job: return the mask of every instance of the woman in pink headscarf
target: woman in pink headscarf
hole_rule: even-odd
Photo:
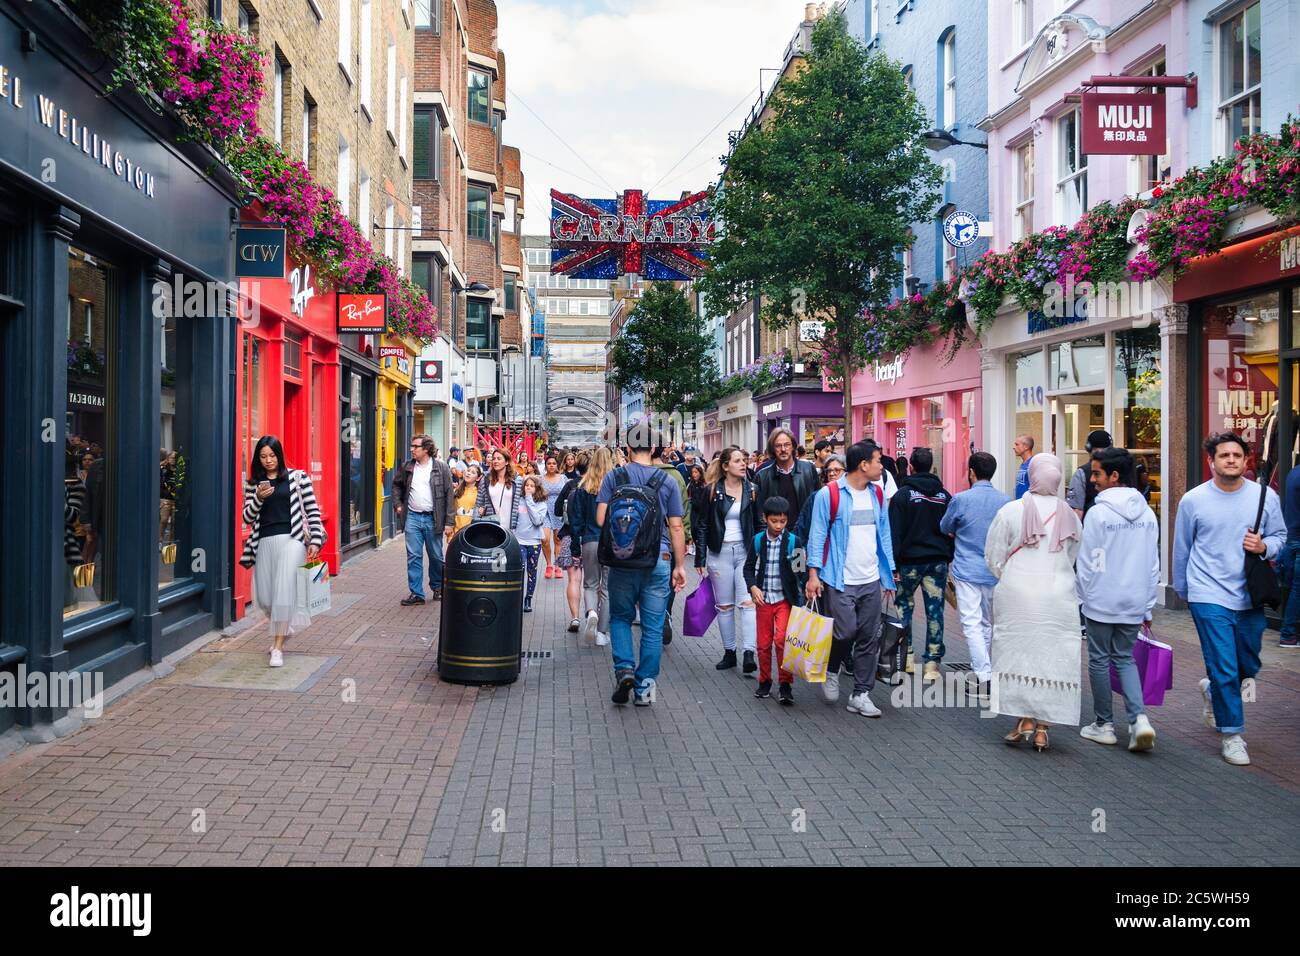
[[[1003,739],[1012,744],[1031,739],[1038,752],[1048,748],[1048,727],[1055,722],[1078,726],[1080,713],[1081,647],[1074,567],[1082,532],[1080,521],[1061,496],[1063,470],[1057,456],[1040,453],[1031,459],[1028,471],[1030,492],[1000,508],[990,528],[985,545],[986,563],[999,580],[993,595],[994,624],[991,648],[992,678],[990,705],[993,712],[1021,718],[1014,730]]]

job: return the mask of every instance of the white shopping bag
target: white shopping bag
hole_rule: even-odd
[[[300,567],[298,574],[298,589],[299,605],[304,608],[313,616],[329,611],[331,607],[330,578],[327,565],[322,561],[316,564]]]

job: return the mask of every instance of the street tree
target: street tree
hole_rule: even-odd
[[[648,407],[661,415],[696,411],[711,394],[718,376],[712,338],[705,333],[702,321],[685,292],[668,282],[655,282],[646,289],[611,348],[610,382],[622,392],[643,392]]]
[[[889,303],[902,277],[900,250],[910,245],[909,224],[934,216],[944,173],[930,158],[920,135],[931,124],[897,63],[848,36],[842,13],[830,14],[817,24],[805,65],[782,79],[770,96],[761,119],[733,141],[722,177],[712,190],[712,206],[719,234],[710,251],[710,266],[700,285],[712,310],[727,314],[758,297],[764,324],[780,330],[807,318],[821,321],[826,329],[820,343],[827,373],[843,382],[846,437],[852,435],[852,377],[868,360],[869,311]]]

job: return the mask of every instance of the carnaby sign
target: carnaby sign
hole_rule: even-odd
[[[552,189],[551,272],[578,278],[612,279],[625,274],[641,274],[651,280],[682,281],[702,275],[706,262],[704,251],[716,233],[707,208],[707,192],[700,192],[676,201],[649,201],[641,190],[628,190],[614,200],[588,200]]]
[[[1166,141],[1166,103],[1164,93],[1086,93],[1082,93],[1082,150],[1088,155],[1159,155],[1164,152]]]
[[[387,333],[386,293],[339,293],[337,297],[337,332],[342,333],[382,334]]]

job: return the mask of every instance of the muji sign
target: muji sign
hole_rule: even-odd
[[[1166,106],[1164,93],[1086,93],[1082,93],[1082,147],[1085,154],[1112,155],[1161,155],[1166,149]]]
[[[382,293],[339,293],[337,297],[337,332],[344,333],[383,334],[388,332],[387,325],[386,294]]]

